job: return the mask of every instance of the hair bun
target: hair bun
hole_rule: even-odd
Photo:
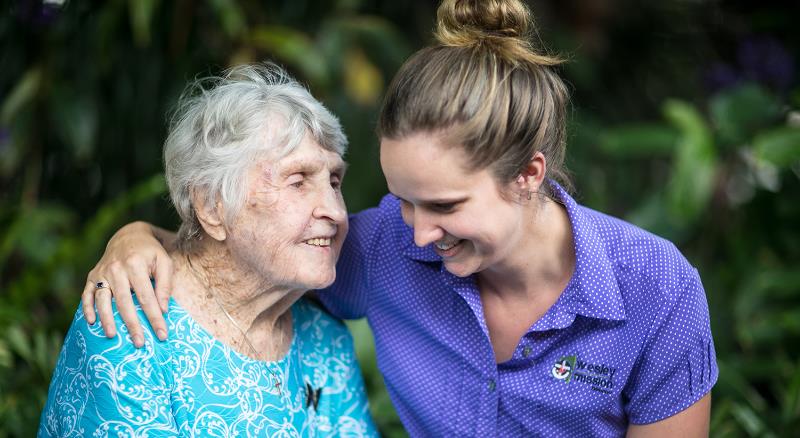
[[[530,11],[521,0],[443,0],[437,11],[437,29],[435,34],[440,44],[450,46],[471,46],[479,43],[488,38],[504,38],[526,39],[531,21]]]

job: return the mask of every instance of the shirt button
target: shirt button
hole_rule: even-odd
[[[529,357],[532,351],[531,347],[529,346],[525,346],[522,353],[525,358]]]
[[[488,388],[489,392],[494,392],[496,388],[496,383],[494,379],[490,379],[488,382]]]

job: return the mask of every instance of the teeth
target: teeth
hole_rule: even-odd
[[[305,242],[306,243],[313,246],[330,246],[331,242],[331,238],[313,238],[315,239],[310,239]]]
[[[449,243],[443,242],[436,242],[435,244],[438,249],[443,250],[447,250],[455,246],[458,242],[453,242]]]

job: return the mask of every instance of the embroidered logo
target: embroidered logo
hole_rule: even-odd
[[[607,394],[611,393],[614,387],[614,378],[617,368],[603,363],[593,363],[582,360],[576,355],[562,356],[558,361],[556,361],[551,369],[551,375],[556,379],[565,383],[569,383],[572,381],[591,386],[592,390]]]
[[[553,366],[551,370],[551,375],[557,379],[563,381],[568,384],[572,375],[572,371],[575,365],[576,358],[575,354],[570,356],[565,356],[559,359]]]

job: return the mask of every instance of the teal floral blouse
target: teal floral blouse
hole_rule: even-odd
[[[378,436],[370,414],[360,369],[355,357],[352,338],[345,325],[302,298],[292,307],[294,335],[288,354],[278,362],[266,362],[252,359],[233,350],[210,335],[175,301],[171,300],[166,318],[170,335],[167,341],[159,342],[150,327],[144,321],[146,346],[141,349],[134,348],[115,306],[114,316],[121,335],[111,339],[105,337],[100,325],[88,326],[80,306],[65,340],[51,383],[39,430],[39,437],[130,436],[242,436],[277,437]],[[141,320],[146,321],[143,310],[135,303]]]

